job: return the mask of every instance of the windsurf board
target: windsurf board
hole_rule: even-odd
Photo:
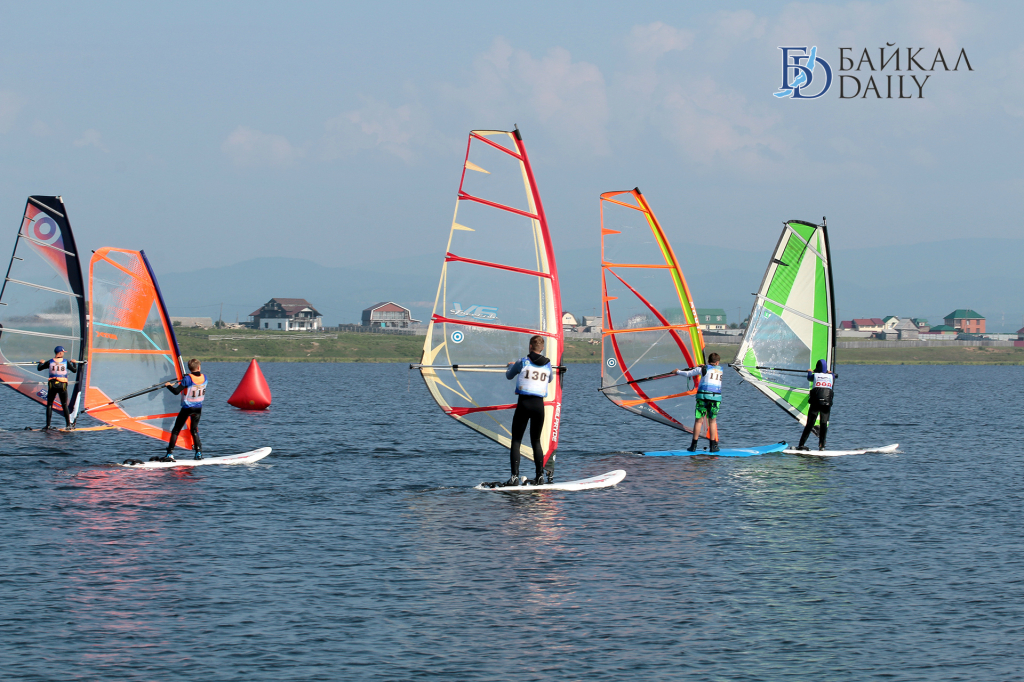
[[[898,449],[898,444],[892,444],[882,447],[861,449],[849,450],[827,450],[823,451],[817,450],[806,450],[787,449],[783,451],[787,454],[807,456],[830,457],[852,455],[870,454],[881,453],[895,453]]]
[[[693,452],[686,450],[652,451],[640,453],[646,456],[653,456],[657,457],[670,456],[688,456],[701,455],[731,457],[747,457],[779,452],[783,451],[789,446],[785,441],[777,443],[763,446],[747,448],[724,448],[715,453],[705,450],[697,450]]]
[[[615,470],[602,475],[567,482],[537,485],[504,486],[481,483],[474,489],[499,492],[534,492],[546,490],[554,490],[575,491],[611,487],[622,481],[626,475],[626,470]]]
[[[272,448],[264,447],[246,453],[217,457],[209,457],[201,460],[187,459],[182,459],[171,462],[155,461],[147,461],[136,464],[129,464],[132,460],[128,460],[124,463],[117,465],[132,468],[144,468],[149,469],[179,467],[191,467],[195,466],[249,464],[259,461],[271,453]]]

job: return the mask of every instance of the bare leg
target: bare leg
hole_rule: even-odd
[[[709,422],[709,439],[716,441],[718,440],[717,419],[711,419]]]

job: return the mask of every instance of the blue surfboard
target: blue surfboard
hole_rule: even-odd
[[[651,451],[641,453],[646,456],[687,456],[702,455],[736,457],[747,457],[779,452],[788,448],[788,444],[785,441],[763,446],[747,448],[736,448],[722,449],[715,453],[712,453],[706,450],[699,450],[692,452],[685,450]]]

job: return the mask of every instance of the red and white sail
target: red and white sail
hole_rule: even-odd
[[[519,129],[512,131],[477,130],[471,132],[435,303],[423,349],[420,369],[429,391],[444,412],[465,425],[509,448],[511,444],[511,421],[516,402],[515,383],[505,378],[505,366],[529,353],[529,339],[536,334],[545,338],[544,354],[556,365],[560,363],[563,350],[560,297],[556,265],[547,222]],[[561,378],[557,371],[544,400],[546,419],[542,439],[546,463],[557,450],[561,405]],[[521,453],[533,459],[533,450],[524,442]]]

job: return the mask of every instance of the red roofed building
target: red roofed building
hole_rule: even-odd
[[[252,321],[253,328],[271,331],[311,331],[323,329],[322,316],[306,299],[280,298],[273,298],[259,309],[250,314]]]
[[[362,311],[362,326],[392,327],[405,328],[419,324],[420,320],[413,319],[409,309],[390,301],[377,303]]]
[[[875,332],[883,331],[884,321],[880,318],[861,318],[852,320],[855,327],[858,331]]]

